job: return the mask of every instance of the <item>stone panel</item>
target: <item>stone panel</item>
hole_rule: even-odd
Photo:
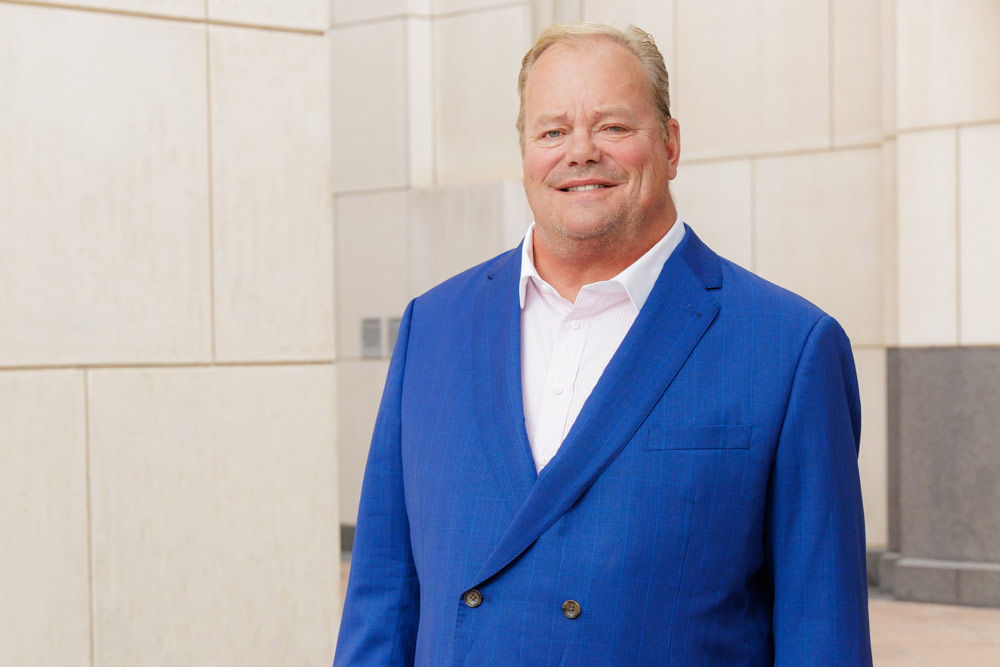
[[[211,27],[213,205],[216,347],[217,359],[229,361],[331,359],[334,355],[332,198],[329,189],[331,167],[327,43],[324,37],[235,28]]]
[[[4,314],[0,321],[0,365],[24,365],[203,361],[211,359],[210,272],[205,27],[189,23],[13,4],[0,4],[0,188],[0,291]]]
[[[58,4],[62,6],[108,10],[169,17],[200,19],[205,19],[205,0],[60,0]],[[48,1],[22,0],[32,4],[51,5]]]
[[[433,12],[438,14],[454,12],[473,12],[476,10],[488,9],[500,5],[507,5],[511,4],[511,0],[430,0],[431,7]],[[527,0],[524,0],[523,4],[529,4]]]
[[[1000,344],[1000,275],[1000,209],[997,205],[997,188],[1000,183],[1000,124],[960,129],[959,134],[959,202],[961,314],[960,331],[961,343],[973,345]]]
[[[326,30],[330,22],[329,10],[330,0],[282,0],[278,2],[271,0],[206,0],[209,18],[213,20],[273,27],[321,31]]]
[[[919,559],[901,558],[896,562],[893,573],[893,593],[897,599],[910,601],[955,604],[959,603],[957,570],[938,561],[931,561]]]
[[[882,269],[880,149],[864,149],[761,159],[755,163],[755,197],[756,267],[762,276],[796,292],[817,304],[841,323],[855,345],[880,345],[882,340]]]
[[[896,0],[896,70],[898,128],[904,129],[1000,118],[1000,41],[996,38],[1000,24],[1000,4],[994,0],[966,0],[959,2],[944,0],[929,0],[918,2]]]
[[[0,574],[0,655],[5,665],[89,665],[89,616],[87,514],[87,467],[83,373],[75,371],[0,372],[0,488]]]
[[[906,346],[933,345],[953,345],[957,343],[957,281],[956,178],[955,129],[900,134],[897,140],[898,325],[899,344]]]
[[[899,345],[899,298],[898,294],[899,272],[897,202],[897,171],[896,160],[897,150],[896,139],[884,141],[881,152],[882,166],[881,174],[882,196],[882,213],[881,217],[882,235],[882,295],[883,317],[883,342],[889,346]]]
[[[688,165],[681,164],[677,177],[671,184],[671,189],[679,214],[692,228],[703,241],[722,256],[748,269],[753,269],[751,160],[739,160]]]
[[[880,37],[881,47],[880,51],[881,93],[881,128],[884,136],[895,135],[896,129],[896,14],[895,6],[897,0],[879,0],[880,16]]]
[[[388,17],[398,17],[407,13],[410,2],[406,0],[366,0],[362,3],[355,0],[332,0],[332,23],[338,24],[372,20]]]
[[[332,658],[339,611],[339,543],[334,371],[332,365],[93,371],[90,378],[90,417],[95,664],[103,667],[126,666],[253,664],[266,665],[325,664]]]
[[[388,360],[380,361],[342,361],[338,363],[338,430],[340,447],[339,470],[340,520],[343,525],[352,526],[356,525],[362,481],[375,422],[388,369]]]
[[[897,366],[889,389],[898,395],[897,434],[899,475],[899,551],[906,557],[992,562],[1000,560],[1000,513],[986,509],[1000,507],[1000,460],[997,456],[997,434],[1000,430],[1000,347],[977,348],[913,349],[896,351],[894,362]]]
[[[878,143],[882,136],[882,111],[881,68],[877,66],[882,56],[881,47],[880,4],[871,0],[834,0],[832,4],[833,66],[833,142],[836,146]]]
[[[862,431],[858,462],[861,480],[867,543],[871,548],[885,548],[888,543],[887,529],[888,525],[887,510],[888,497],[887,480],[887,410],[886,381],[886,351],[882,349],[855,349],[854,354],[858,375],[862,407]]]
[[[830,146],[830,101],[829,10],[828,1],[766,0],[749,3],[735,3],[724,0],[676,0],[677,61],[674,67],[678,93],[674,106],[682,129],[682,138],[687,158],[738,156],[754,153],[821,148]]]
[[[530,25],[530,9],[525,5],[442,18],[434,23],[435,131],[436,181],[439,185],[461,182],[480,182],[521,177],[521,162],[515,125],[518,108],[516,82],[521,59],[531,44]]]
[[[406,23],[403,19],[335,28],[328,33],[331,44],[331,70],[333,186],[335,192],[401,187],[408,185],[407,127],[409,122],[407,108]]]
[[[496,183],[461,185],[415,191],[410,196],[409,228],[410,248],[409,266],[410,270],[409,286],[412,294],[417,295],[465,269],[489,259],[519,242],[531,220],[520,183],[511,181]]]
[[[340,358],[355,359],[361,357],[361,319],[377,318],[383,321],[391,317],[401,317],[410,293],[408,279],[407,192],[398,192],[339,196],[337,203],[338,350]]]
[[[961,603],[973,606],[1000,608],[1000,563],[993,564],[982,564],[961,569],[958,573],[959,598]]]

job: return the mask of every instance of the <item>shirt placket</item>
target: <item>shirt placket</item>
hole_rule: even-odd
[[[555,454],[572,425],[569,416],[573,404],[575,384],[579,372],[585,345],[586,334],[585,317],[581,308],[573,307],[560,322],[553,346],[543,392],[544,396],[541,414],[546,421],[546,436],[538,461],[539,469],[543,468]]]

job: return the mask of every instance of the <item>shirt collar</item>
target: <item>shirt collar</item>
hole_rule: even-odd
[[[643,255],[620,273],[604,283],[616,283],[623,287],[637,310],[641,309],[653,288],[663,266],[685,234],[683,222],[679,214],[674,223],[666,234]],[[519,307],[524,308],[527,282],[531,278],[540,289],[555,290],[538,275],[533,260],[533,230],[535,225],[533,222],[526,233],[522,243],[521,266],[519,285]]]

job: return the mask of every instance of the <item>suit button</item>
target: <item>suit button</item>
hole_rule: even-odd
[[[581,608],[578,602],[571,600],[565,601],[562,606],[562,611],[565,617],[569,619],[576,619],[581,613]]]
[[[466,605],[471,608],[477,607],[483,602],[483,598],[480,592],[476,589],[471,589],[464,594],[463,598]]]

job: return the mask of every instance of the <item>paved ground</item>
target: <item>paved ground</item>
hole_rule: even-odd
[[[922,666],[965,667],[1000,667],[1000,609],[984,609],[872,599],[869,604],[873,653],[877,667],[911,667]]]
[[[902,602],[872,598],[869,604],[873,653],[876,667],[1000,667],[1000,609],[981,609],[953,606]],[[345,591],[349,564],[345,561],[342,565],[342,598]]]

